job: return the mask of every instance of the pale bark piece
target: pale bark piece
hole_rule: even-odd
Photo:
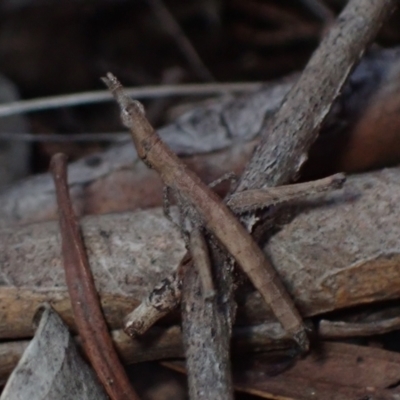
[[[32,400],[59,399],[106,400],[107,397],[96,376],[89,366],[85,363],[79,354],[73,339],[68,330],[59,317],[48,305],[44,310],[36,333],[9,379],[0,398],[2,400],[17,400],[28,399]]]
[[[286,210],[296,213],[295,217],[272,238],[266,248],[286,286],[305,317],[337,309],[400,297],[400,169],[392,168],[376,172],[350,176],[342,189],[333,193],[315,196]],[[113,328],[122,328],[123,317],[160,281],[176,269],[185,251],[183,242],[178,231],[162,214],[161,210],[149,210],[141,212],[87,217],[82,219],[82,229],[96,283],[100,293],[107,320]],[[72,325],[72,320],[60,257],[61,250],[57,223],[49,222],[0,231],[0,338],[26,337],[32,334],[30,321],[38,305],[49,300],[60,314]],[[240,300],[239,316],[253,323],[272,319],[258,293],[253,293]]]
[[[65,154],[59,153],[53,156],[51,160],[51,170],[55,185],[59,216],[59,223],[61,235],[63,265],[75,323],[81,339],[84,351],[99,380],[105,389],[108,396],[113,400],[140,400],[133,388],[115,350],[103,312],[88,259],[86,250],[80,230],[80,225],[74,213],[69,194],[69,189],[67,181],[67,158]]]
[[[99,217],[89,217],[82,220],[82,230],[91,268],[93,272],[96,286],[100,293],[104,312],[112,327],[122,327],[123,318],[154,285],[176,269],[185,251],[184,244],[176,227],[164,217],[161,210],[156,211],[118,214]],[[39,224],[28,225],[15,231],[8,229],[1,232],[0,279],[0,337],[15,337],[14,327],[18,326],[21,336],[26,336],[26,332],[32,332],[30,321],[38,305],[46,300],[71,324],[73,320],[70,309],[70,303],[66,288],[61,256],[61,242],[59,229],[56,222],[48,222]],[[19,300],[24,303],[24,310],[19,308]]]

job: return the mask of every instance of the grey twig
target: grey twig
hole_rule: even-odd
[[[230,208],[237,214],[242,214],[245,212],[261,210],[274,206],[279,206],[291,202],[297,201],[303,197],[309,196],[329,190],[338,189],[342,187],[345,181],[345,177],[343,173],[338,173],[329,177],[313,181],[270,188],[249,190],[243,192],[239,192],[232,195],[227,203]]]
[[[202,84],[197,84],[150,86],[135,88],[127,88],[126,91],[129,96],[139,99],[150,98],[156,98],[172,96],[199,96],[220,94],[232,92],[244,92],[261,88],[261,83],[204,83]],[[112,96],[109,91],[103,90],[80,93],[19,101],[0,105],[0,117],[3,117],[16,114],[72,106],[91,104],[112,101]]]
[[[276,186],[285,184],[295,178],[300,168],[307,159],[308,150],[318,135],[319,129],[334,101],[339,95],[344,84],[352,69],[364,52],[367,46],[374,38],[383,22],[394,9],[397,4],[397,0],[351,0],[340,15],[327,34],[305,68],[301,76],[287,96],[285,101],[271,123],[264,128],[261,142],[241,177],[237,191],[261,188],[265,186]]]

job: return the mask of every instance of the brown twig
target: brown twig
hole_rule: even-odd
[[[250,189],[257,189],[267,186],[275,186],[286,183],[293,179],[303,163],[307,158],[308,151],[317,134],[320,125],[324,119],[338,94],[352,67],[364,51],[365,47],[374,36],[384,18],[394,7],[396,2],[392,0],[381,1],[377,0],[352,0],[339,18],[338,22],[331,31],[307,67],[294,92],[294,100],[289,96],[272,125],[274,129],[262,143],[246,170],[239,184],[239,191]],[[228,363],[229,357],[224,349],[228,348],[229,338],[229,327],[228,330],[219,330],[213,338],[221,350],[218,360],[218,366]],[[217,326],[224,325],[221,318],[227,318],[222,313],[217,318],[209,319],[210,323],[215,322]],[[223,263],[217,267],[223,270],[228,266]],[[152,143],[151,149],[154,150],[157,143]],[[201,389],[205,386],[198,384],[196,388]],[[226,333],[224,338],[220,333]],[[182,170],[182,175],[186,172]]]
[[[308,340],[301,318],[290,297],[281,282],[276,272],[268,261],[260,248],[230,210],[223,204],[216,194],[207,187],[194,173],[187,169],[186,165],[164,144],[146,119],[143,108],[138,102],[131,99],[125,94],[121,85],[111,73],[104,80],[114,95],[121,109],[121,116],[126,127],[130,129],[135,146],[139,155],[148,166],[156,170],[163,180],[164,184],[176,191],[181,196],[195,209],[204,224],[217,238],[243,269],[270,307],[287,332],[291,333],[302,349],[308,349]]]
[[[325,191],[338,189],[342,187],[345,181],[345,174],[339,173],[328,177],[314,181],[268,188],[255,190],[248,190],[243,192],[235,193],[229,198],[227,205],[237,214],[241,214],[245,212],[254,211],[275,206],[279,206],[291,202],[297,201],[304,197],[314,195]]]
[[[320,320],[318,332],[320,336],[329,339],[352,338],[350,337],[379,335],[400,329],[400,317],[394,317],[376,321],[354,322],[338,321]]]
[[[92,365],[110,397],[114,400],[133,399],[138,399],[117,356],[103,315],[80,232],[79,225],[74,214],[68,191],[66,155],[60,153],[53,156],[51,162],[51,169],[56,189],[62,244],[62,250],[66,279],[76,324],[81,337],[83,346]]]
[[[125,94],[121,85],[111,73],[104,80],[114,95],[121,109],[122,120],[130,130],[138,154],[148,166],[155,169],[160,175],[165,185],[179,195],[187,206],[185,212],[189,218],[189,224],[198,228],[204,226],[214,235],[229,253],[229,257],[215,248],[213,252],[214,262],[228,267],[221,270],[219,282],[225,283],[217,286],[221,298],[206,302],[207,306],[200,310],[199,318],[207,331],[204,335],[199,335],[185,311],[198,309],[197,293],[203,291],[193,268],[189,269],[184,277],[183,290],[183,328],[186,333],[184,337],[188,366],[190,370],[189,379],[189,391],[192,399],[209,398],[231,399],[233,395],[229,357],[229,341],[213,340],[213,337],[230,336],[230,327],[234,319],[230,304],[232,289],[232,281],[228,271],[232,256],[242,268],[268,304],[283,327],[295,340],[302,351],[307,350],[309,345],[306,329],[300,315],[277,274],[261,250],[244,227],[224,203],[162,142],[145,117],[142,105],[131,99]],[[211,344],[204,348],[204,340]],[[208,371],[206,379],[204,373],[204,367]],[[205,362],[199,363],[199,359]]]
[[[311,196],[324,191],[337,189],[341,188],[345,181],[345,176],[339,173],[326,178],[314,181],[265,189],[247,191],[233,194],[230,198],[227,204],[236,214],[263,209],[268,209],[273,206],[280,206],[289,202],[297,201],[303,197]],[[182,284],[181,283],[183,266],[191,261],[188,253],[178,268],[179,274],[173,273],[165,279],[158,285],[154,289],[146,298],[142,300],[141,304],[125,317],[125,327],[126,333],[133,337],[142,335],[156,322],[161,318],[177,307],[181,299],[182,291]],[[207,268],[201,269],[206,271],[206,276],[208,275]],[[205,287],[211,287],[206,282]],[[210,281],[209,275],[205,280]]]
[[[232,387],[229,364],[220,362],[219,360],[229,360],[229,342],[212,340],[216,336],[220,336],[229,331],[230,317],[229,302],[222,301],[222,305],[218,303],[218,298],[211,297],[203,309],[200,305],[204,304],[204,293],[210,293],[210,267],[207,256],[202,268],[188,268],[185,277],[184,287],[183,316],[184,340],[186,344],[186,353],[188,369],[190,373],[188,377],[191,398],[208,398],[213,395],[219,398],[230,398]],[[279,194],[281,190],[283,201],[289,201],[307,194],[311,195],[324,190],[341,187],[344,182],[344,177],[341,173],[334,176],[318,181],[283,187],[251,192],[247,199],[242,197],[247,193],[238,194],[235,205],[240,212],[260,207],[279,204]],[[129,315],[130,328],[137,326],[141,328],[149,326],[146,315],[152,315],[151,324],[156,320],[157,304],[153,304],[149,301],[145,301]],[[171,289],[164,285],[164,291],[156,290],[155,294],[158,302],[162,299],[162,315],[166,314],[168,303],[174,308],[179,300],[174,296],[171,301]],[[191,251],[194,258],[193,262],[197,266],[205,257],[195,257],[202,246],[191,246]],[[181,282],[172,280],[178,277],[174,275],[170,278],[173,283],[169,285],[174,288],[178,287],[180,291],[174,290],[174,295],[181,295]],[[195,325],[190,317],[194,312],[197,319]],[[226,318],[222,319],[217,316],[222,310]],[[204,325],[200,334],[197,325]],[[210,374],[203,373],[205,368],[211,370]],[[205,349],[203,345],[205,340],[209,344]],[[214,258],[214,264],[223,264],[223,260],[216,263]],[[229,275],[229,269],[221,271]],[[144,312],[147,305],[150,313]],[[201,281],[196,279],[197,271]],[[150,298],[154,297],[153,291]],[[272,191],[268,196],[268,190]]]
[[[143,301],[129,314],[124,318],[124,330],[129,336],[134,337],[142,335],[156,322],[178,306],[181,299],[182,281],[182,277],[183,271],[187,266],[191,265],[191,259],[189,253],[186,253],[179,266],[177,272],[170,275],[161,281]]]

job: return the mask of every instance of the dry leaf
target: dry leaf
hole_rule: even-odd
[[[25,351],[17,366],[11,375],[4,389],[0,399],[7,400],[32,399],[30,400],[59,399],[106,400],[107,397],[96,376],[89,366],[84,362],[78,352],[73,339],[68,330],[56,313],[47,305],[41,316],[40,322],[34,337]]]

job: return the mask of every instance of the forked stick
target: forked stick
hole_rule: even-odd
[[[283,285],[278,275],[257,244],[241,223],[237,220],[235,216],[216,194],[212,191],[165,145],[146,119],[143,108],[138,102],[133,100],[125,94],[121,85],[112,74],[108,74],[104,81],[112,92],[120,107],[122,120],[126,127],[130,129],[137,152],[144,162],[159,173],[165,185],[178,192],[180,196],[192,206],[206,228],[210,230],[238,263],[271,308],[277,318],[287,332],[292,335],[302,350],[308,350],[309,342],[302,319],[293,302]]]
[[[328,177],[314,181],[257,190],[251,190],[233,194],[230,198],[227,204],[235,214],[239,214],[286,204],[287,203],[298,201],[305,197],[312,196],[325,191],[339,189],[343,186],[345,179],[344,174],[339,173]],[[158,284],[149,295],[145,297],[139,305],[130,313],[126,317],[124,322],[125,330],[132,337],[143,335],[152,325],[171,311],[178,305],[181,299],[182,281],[182,271],[191,261],[187,254],[178,267],[178,273],[173,273]],[[207,275],[207,268],[202,276],[208,280]],[[207,282],[202,288],[208,285]]]

